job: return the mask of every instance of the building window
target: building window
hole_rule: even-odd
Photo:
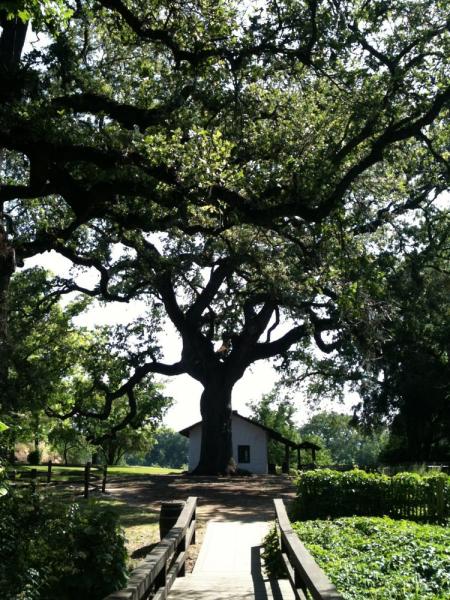
[[[238,448],[238,463],[250,463],[250,446],[248,445],[239,445]]]

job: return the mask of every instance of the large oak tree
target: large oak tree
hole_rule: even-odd
[[[401,215],[430,201],[447,186],[446,124],[450,99],[448,14],[444,2],[403,0],[394,2],[268,1],[251,8],[229,0],[184,2],[101,0],[59,2],[58,12],[38,14],[39,3],[25,2],[21,15],[13,14],[9,3],[3,3],[0,45],[3,98],[0,125],[4,162],[0,197],[3,219],[2,289],[7,290],[13,249],[19,260],[52,247],[81,266],[98,269],[99,287],[85,292],[111,300],[146,295],[159,303],[180,334],[184,348],[179,362],[166,366],[156,351],[142,351],[123,385],[105,392],[105,412],[124,393],[132,400],[132,387],[151,371],[171,375],[187,372],[206,387],[200,404],[205,425],[199,472],[224,472],[231,455],[231,388],[253,361],[280,355],[313,338],[323,351],[337,347],[345,303],[345,247],[354,236],[358,244],[376,243],[376,230],[398,222]],[[21,53],[28,18],[47,34],[31,52]],[[129,252],[116,258],[117,242]],[[274,332],[277,324],[285,323],[281,333]]]

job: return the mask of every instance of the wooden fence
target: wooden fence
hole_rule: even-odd
[[[19,483],[29,483],[33,486],[44,481],[46,484],[59,483],[67,485],[67,483],[73,484],[80,483],[83,487],[83,494],[86,499],[92,491],[97,491],[106,492],[107,474],[107,465],[93,465],[89,462],[85,464],[83,472],[80,471],[79,476],[70,476],[69,482],[61,481],[55,481],[53,478],[54,472],[53,467],[55,466],[52,461],[48,461],[46,471],[42,471],[35,468],[27,470],[8,470],[7,475],[8,479],[16,484]]]
[[[311,598],[315,600],[342,600],[335,587],[314,560],[291,527],[283,501],[279,499],[274,500],[277,521],[280,537],[280,547],[283,559],[292,588],[297,599],[304,600]]]
[[[188,549],[190,544],[195,542],[196,513],[197,497],[189,497],[183,509],[174,526],[169,532],[153,549],[131,574],[126,588],[111,594],[103,600],[165,600],[176,578],[185,574],[185,563]]]
[[[91,488],[95,491],[99,491],[100,488],[102,493],[106,493],[107,471],[107,464],[101,466],[93,465],[89,462],[85,464],[84,477],[84,497],[88,499]]]

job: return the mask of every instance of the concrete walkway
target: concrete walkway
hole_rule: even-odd
[[[292,600],[294,595],[287,581],[271,582],[265,578],[261,564],[261,544],[270,526],[265,522],[241,522],[235,521],[221,522],[209,521],[201,548],[192,574],[177,579],[169,595],[169,600],[193,599],[204,600]]]

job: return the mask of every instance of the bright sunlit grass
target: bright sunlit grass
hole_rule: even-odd
[[[165,475],[178,474],[183,472],[183,469],[175,469],[164,467],[145,467],[135,466],[131,467],[123,466],[118,467],[108,467],[108,473],[111,475],[129,476],[144,475]],[[74,473],[84,471],[84,466],[76,467],[66,467],[63,465],[52,465],[52,475],[61,475]],[[36,469],[40,472],[47,472],[47,465],[39,465],[36,467],[29,465],[19,465],[15,468],[18,472],[23,471],[29,471],[32,469]],[[97,468],[93,466],[92,468],[94,472]]]

